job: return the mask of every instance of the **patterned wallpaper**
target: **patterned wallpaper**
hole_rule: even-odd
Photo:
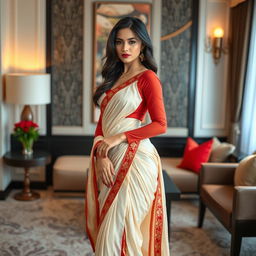
[[[187,127],[188,101],[189,72],[190,60],[191,32],[192,6],[192,0],[162,0],[162,29],[161,52],[161,77],[160,77],[163,87],[163,91],[166,111],[167,115],[168,127]],[[168,39],[164,40],[164,35]],[[172,33],[178,32],[176,35]]]
[[[52,121],[54,126],[82,126],[83,106],[82,102],[83,82],[82,80],[83,76],[83,0],[51,0],[52,16],[52,92],[53,96],[52,105]]]

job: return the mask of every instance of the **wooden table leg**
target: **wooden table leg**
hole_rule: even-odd
[[[40,194],[36,192],[31,191],[30,188],[30,177],[29,168],[25,168],[24,178],[24,182],[23,191],[16,194],[15,194],[14,198],[17,200],[26,201],[36,200],[36,199],[40,198]]]

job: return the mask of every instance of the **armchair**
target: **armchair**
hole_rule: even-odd
[[[198,227],[201,228],[203,224],[206,206],[231,234],[231,247],[230,256],[238,256],[240,252],[242,237],[249,237],[256,236],[256,186],[234,186],[234,176],[236,168],[239,164],[229,163],[206,163],[202,165],[199,180],[199,189],[200,197],[199,210]]]

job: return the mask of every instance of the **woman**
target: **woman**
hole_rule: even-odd
[[[94,103],[100,106],[101,112],[95,135],[91,156],[91,163],[86,184],[86,230],[96,256],[108,256],[127,255],[131,256],[150,255],[169,256],[165,200],[161,165],[158,153],[148,138],[166,132],[166,117],[163,103],[161,85],[155,73],[157,69],[152,56],[152,44],[144,23],[136,18],[127,17],[120,20],[111,31],[106,45],[106,60],[102,70],[103,82],[97,89],[94,96]],[[149,112],[152,122],[144,126],[140,126],[147,110]]]

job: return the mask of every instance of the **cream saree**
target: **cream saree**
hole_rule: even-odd
[[[90,166],[86,184],[86,199],[85,203],[86,221],[86,230],[96,256],[116,256],[120,255],[133,256],[155,256],[157,255],[168,256],[169,252],[165,198],[161,165],[159,156],[155,148],[148,138],[137,142],[126,142],[120,144],[109,151],[109,157],[113,164],[115,171],[114,185],[108,189],[97,177],[97,173],[95,162],[94,152],[97,145],[104,138],[98,135],[94,140],[91,156]],[[142,100],[137,87],[137,82],[136,80],[115,90],[111,90],[101,96],[100,100],[102,120],[102,133],[107,137],[123,132],[135,129],[141,126],[141,121],[134,118],[126,118],[136,110]]]

